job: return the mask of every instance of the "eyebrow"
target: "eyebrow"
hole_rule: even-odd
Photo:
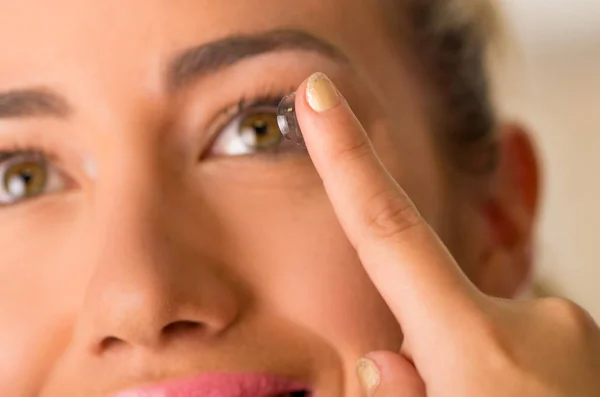
[[[268,53],[292,50],[300,50],[309,51],[321,54],[341,63],[348,64],[349,60],[337,47],[326,41],[301,30],[292,30],[276,30],[250,35],[235,35],[188,49],[174,59],[168,69],[167,76],[169,87],[176,90],[207,74],[212,73],[246,59]],[[0,119],[40,117],[46,117],[67,118],[73,110],[66,99],[58,93],[48,88],[29,88],[0,92]]]
[[[232,36],[189,49],[176,58],[169,68],[169,78],[170,86],[177,89],[202,76],[232,65],[245,59],[267,53],[291,50],[301,50],[315,52],[323,55],[342,63],[349,63],[348,59],[337,47],[326,41],[301,30],[275,30],[257,34]]]
[[[69,114],[71,110],[65,99],[56,93],[49,89],[41,88],[30,88],[32,89],[14,90],[0,93],[0,118],[20,118],[31,117],[52,116],[60,118],[66,118]]]

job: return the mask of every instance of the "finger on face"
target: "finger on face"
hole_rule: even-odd
[[[407,335],[438,324],[431,323],[445,317],[454,322],[457,308],[478,293],[462,272],[437,236],[420,215],[412,201],[385,168],[379,159],[365,131],[344,98],[325,75],[317,72],[301,85],[296,96],[296,114],[308,150],[340,222],[372,280],[396,316]]]

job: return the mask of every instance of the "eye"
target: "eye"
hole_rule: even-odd
[[[38,153],[20,152],[4,155],[0,155],[0,206],[12,204],[64,189],[66,184],[63,177],[49,165],[44,155]]]
[[[210,151],[214,155],[242,155],[260,152],[277,152],[282,150],[286,146],[293,146],[283,138],[277,122],[277,106],[255,106],[242,111],[222,128]]]

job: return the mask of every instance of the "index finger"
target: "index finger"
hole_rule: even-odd
[[[296,98],[296,113],[307,147],[343,229],[356,250],[367,272],[408,336],[413,332],[421,332],[432,327],[439,328],[440,321],[448,325],[447,321],[455,322],[460,311],[473,306],[473,300],[481,295],[466,277],[436,234],[423,219],[410,199],[381,163],[366,133],[343,97],[324,74],[316,73],[301,85]]]

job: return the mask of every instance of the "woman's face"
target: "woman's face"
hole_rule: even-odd
[[[0,2],[0,153],[0,292],[0,395],[8,397],[108,396],[125,389],[213,372],[273,373],[306,382],[320,396],[359,395],[354,375],[354,361],[370,349],[399,349],[403,338],[398,325],[370,282],[338,223],[307,153],[279,140],[273,114],[278,100],[314,71],[326,72],[341,89],[368,130],[381,158],[457,255],[473,279],[477,279],[477,221],[459,236],[451,232],[464,212],[433,143],[418,84],[404,62],[397,44],[384,30],[384,16],[372,2],[341,0],[292,2],[277,0],[102,0],[25,0]],[[454,242],[466,238],[472,243],[467,250]]]

